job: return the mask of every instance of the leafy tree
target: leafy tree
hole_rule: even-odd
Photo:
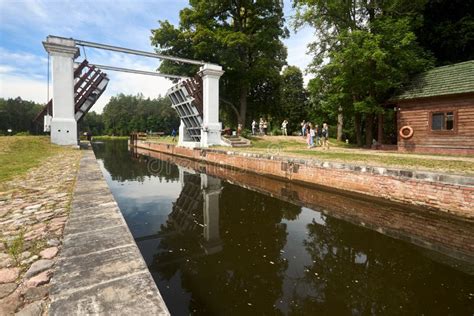
[[[306,100],[306,94],[303,85],[303,76],[301,70],[295,66],[288,66],[283,70],[282,75],[281,98],[281,119],[288,119],[289,123],[289,129],[299,131],[299,124],[303,119],[307,119],[308,110]]]
[[[179,120],[168,98],[146,99],[140,94],[136,96],[119,94],[111,99],[105,107],[102,115],[106,134],[127,135],[134,131],[159,131],[169,133],[173,128],[177,128],[179,124]]]
[[[437,65],[442,65],[465,61],[474,59],[474,1],[456,0],[429,0],[422,13],[423,17],[423,22],[415,31],[416,34],[422,46],[433,53],[437,60]]]
[[[0,98],[0,134],[6,134],[8,129],[12,129],[12,133],[25,132],[34,132],[36,131],[33,125],[32,121],[37,114],[42,108],[44,106],[31,101],[22,100],[20,96],[14,99],[12,98],[6,99]]]
[[[280,68],[285,64],[287,53],[281,39],[288,36],[288,31],[284,26],[282,2],[277,0],[255,1],[242,0],[236,1],[210,0],[190,0],[190,7],[181,10],[179,27],[175,27],[167,21],[160,21],[159,28],[152,30],[151,42],[159,53],[208,61],[222,65],[225,73],[221,81],[221,91],[222,105],[234,111],[239,122],[245,125],[246,117],[259,114],[258,104],[263,100],[266,104],[265,108],[277,108],[279,100],[272,99],[274,92],[278,90]],[[160,72],[193,75],[197,72],[196,67],[165,61],[159,67]]]
[[[93,111],[87,113],[84,118],[79,124],[79,128],[81,132],[89,132],[93,135],[103,135],[104,133],[104,124],[103,120],[102,115]]]
[[[399,88],[408,82],[411,76],[431,66],[431,59],[418,45],[413,29],[419,22],[418,13],[423,7],[425,1],[368,1],[344,2],[333,0],[298,0],[295,4],[298,11],[296,26],[306,23],[314,27],[321,40],[309,46],[315,56],[310,69],[322,79],[313,84],[311,90],[320,96],[315,99],[322,103],[321,107],[332,113],[332,117],[343,114],[352,116],[353,128],[358,144],[362,145],[362,136],[364,130],[366,146],[370,146],[372,142],[375,118],[383,112],[382,104]]]

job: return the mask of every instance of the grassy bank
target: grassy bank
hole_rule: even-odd
[[[2,136],[0,139],[0,185],[16,176],[25,174],[28,170],[37,166],[46,159],[56,154],[63,153],[74,149],[66,148],[51,144],[48,136]]]
[[[92,140],[97,141],[105,140],[122,139],[122,140],[129,139],[129,136],[115,136],[104,135],[100,136],[93,136]]]

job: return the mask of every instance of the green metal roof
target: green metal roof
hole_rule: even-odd
[[[394,97],[392,100],[404,100],[438,96],[455,94],[470,93],[474,93],[474,60],[472,60],[451,65],[434,68],[415,77],[410,85],[400,94]]]

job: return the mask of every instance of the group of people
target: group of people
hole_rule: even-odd
[[[328,140],[329,136],[329,129],[327,123],[323,123],[322,127],[320,127],[304,120],[301,123],[301,134],[306,140],[308,148],[312,148],[316,146],[320,146],[324,149],[329,149],[329,144]],[[252,129],[252,135],[267,135],[268,127],[268,121],[261,117],[258,124],[256,120],[253,120],[251,125]],[[281,130],[283,136],[288,136],[287,127],[289,123],[286,118],[281,124]],[[241,126],[238,127],[241,129]]]
[[[267,135],[268,129],[268,122],[266,119],[260,118],[258,125],[257,123],[254,119],[252,122],[252,126],[251,124],[252,130],[252,135],[257,135],[257,128],[258,126],[258,131],[260,135]]]
[[[329,141],[328,143],[329,136],[329,129],[327,123],[323,123],[322,128],[309,122],[305,122],[304,119],[301,123],[301,135],[306,138],[306,143],[307,141],[308,148],[312,148],[316,146],[320,146],[324,149],[329,149]]]

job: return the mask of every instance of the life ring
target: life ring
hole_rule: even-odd
[[[408,139],[412,137],[414,132],[412,127],[408,126],[404,126],[400,129],[399,133],[400,137],[404,139]],[[408,134],[404,133],[405,130],[408,130]]]

